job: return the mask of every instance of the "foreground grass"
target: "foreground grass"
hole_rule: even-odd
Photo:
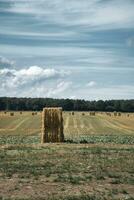
[[[133,194],[134,176],[134,147],[130,145],[108,145],[86,144],[47,144],[45,145],[31,145],[33,146],[25,145],[6,145],[1,147],[0,154],[0,176],[0,190],[1,198],[9,198],[13,199],[17,198],[26,199],[33,199],[37,198],[50,199],[78,199],[123,199],[128,198],[132,199]]]
[[[77,144],[82,143],[97,144],[95,143],[112,144],[134,144],[134,136],[130,135],[121,135],[122,134],[118,135],[84,135],[76,137],[71,137],[69,136],[65,137],[65,143],[73,143]],[[19,145],[26,144],[40,144],[40,138],[41,138],[40,134],[36,135],[29,135],[25,136],[21,135],[20,136],[12,135],[5,135],[0,136],[0,145],[14,144],[21,144]]]

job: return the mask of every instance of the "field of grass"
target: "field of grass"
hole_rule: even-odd
[[[39,199],[54,200],[106,200],[133,200],[134,194],[134,114],[123,114],[117,117],[109,116],[104,113],[97,113],[96,116],[91,116],[86,111],[83,116],[81,112],[76,112],[72,115],[68,112],[63,113],[64,125],[65,143],[59,144],[40,144],[41,114],[40,112],[34,115],[30,112],[14,112],[14,116],[10,116],[10,113],[6,113],[0,112],[0,200],[24,199],[29,200]]]

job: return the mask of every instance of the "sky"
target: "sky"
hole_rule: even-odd
[[[93,100],[120,99],[134,99],[134,0],[37,0],[0,0],[0,96],[21,97],[41,97],[64,98]]]

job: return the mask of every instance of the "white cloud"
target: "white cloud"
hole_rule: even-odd
[[[2,56],[0,56],[0,68],[8,68],[13,67],[14,61],[9,60],[6,58]]]
[[[61,93],[69,89],[72,84],[72,82],[67,82],[63,81],[59,83],[55,86],[57,87],[51,88],[50,87],[47,93],[47,97],[51,97],[56,96]]]
[[[64,98],[65,96],[65,94],[69,89],[72,83],[68,81],[63,81],[65,80],[57,81],[56,79],[56,81],[51,84],[51,85],[47,83],[45,84],[40,84],[40,86],[37,85],[29,87],[29,88],[22,90],[21,94],[19,93],[14,93],[17,95],[15,96],[26,97],[24,96],[29,97],[40,97],[57,98]],[[13,97],[13,92],[12,95]]]
[[[61,76],[65,74],[65,71],[63,74],[61,71],[59,72],[54,69],[50,68],[46,69],[44,69],[38,66],[32,66],[27,69],[20,69],[19,71],[15,71],[15,74],[18,76],[24,76],[25,78],[28,77],[35,77],[33,78],[37,77],[38,78],[43,77],[44,79],[54,77],[59,75]]]
[[[35,16],[40,19],[38,20],[44,19],[50,23],[66,25],[84,25],[91,28],[105,29],[124,28],[132,27],[134,24],[134,5],[133,1],[129,0],[114,0],[110,1],[90,0],[92,1],[86,0],[83,1],[79,0],[73,0],[69,1],[63,0],[52,0],[54,1],[46,0],[42,0],[36,1],[30,0],[32,1],[20,1],[19,4],[16,0],[12,5],[13,6],[9,8],[8,11],[17,13],[30,14],[31,14]]]
[[[71,37],[75,36],[76,38],[75,32],[71,31],[68,31],[58,30],[54,32],[46,31],[45,33],[43,32],[36,32],[38,31],[33,32],[21,31],[21,32],[18,30],[14,31],[16,30],[7,29],[6,32],[8,35],[9,33],[11,37],[12,35],[18,37],[16,36],[21,36],[26,37],[24,36],[30,37],[39,38],[37,39],[42,38],[40,39],[45,38],[63,38],[64,36],[64,40],[66,37]],[[0,30],[1,35],[2,34],[5,34],[5,30]]]
[[[133,24],[134,26],[134,19],[133,21],[134,14],[133,10],[134,8],[134,4],[131,2],[133,1],[112,0],[114,1],[108,1],[104,4],[100,5],[100,7],[98,6],[94,14],[92,19],[92,23],[90,23],[94,26],[99,26],[100,29],[102,28],[100,26],[105,29],[107,27],[108,29],[115,28],[125,28],[132,27]]]
[[[69,99],[76,99],[76,96],[74,95],[69,97],[71,98]]]
[[[47,95],[48,94],[49,95],[59,93],[63,91],[67,88],[69,84],[64,82],[59,83],[56,87],[50,87],[51,83],[51,81],[54,85],[54,81],[60,79],[66,78],[66,75],[67,77],[69,73],[68,71],[58,70],[51,68],[42,68],[38,66],[32,66],[26,69],[18,69],[20,70],[15,69],[11,69],[3,68],[5,69],[0,69],[0,84],[1,86],[0,91],[0,95],[14,95],[12,94],[18,95],[21,91],[21,94],[25,94],[28,96],[32,94],[28,93],[33,91],[33,94],[35,94],[35,91],[41,91],[41,88],[44,88],[44,91],[47,92],[43,94]]]
[[[86,86],[89,87],[93,87],[97,85],[98,84],[94,81],[91,81],[87,83]]]
[[[60,96],[67,90],[68,90],[72,83],[71,81],[67,81],[66,78],[70,73],[70,71],[66,70],[67,71],[61,70],[57,70],[53,68],[45,68],[37,66],[29,66],[31,67],[18,69],[16,68],[4,68],[0,69],[0,86],[1,84],[0,91],[0,96],[20,96],[41,97],[56,97]],[[5,67],[6,66],[10,64],[14,64],[5,58],[1,57],[1,63],[6,63]]]

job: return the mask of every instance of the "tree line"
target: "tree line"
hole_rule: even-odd
[[[110,112],[114,111],[123,112],[134,112],[134,100],[107,100],[103,101],[103,100],[94,101],[90,101],[75,99],[77,100],[71,99],[63,99],[43,98],[26,98],[6,97],[0,97],[0,110],[3,111],[8,111],[12,110],[17,111],[40,111],[45,107],[61,107],[66,111],[101,111]]]

